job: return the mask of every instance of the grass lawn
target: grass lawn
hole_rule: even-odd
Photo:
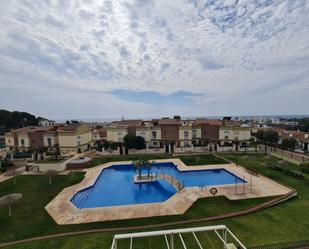
[[[273,153],[272,151],[271,155],[279,159],[285,160],[292,163],[298,165],[302,163],[298,161],[289,157],[284,156],[277,153]]]
[[[212,154],[207,154],[203,155],[193,155],[181,156],[177,156],[177,158],[181,159],[185,164],[190,166],[199,165],[218,164],[224,164],[228,163],[228,162],[220,158],[215,156]]]
[[[31,237],[61,232],[95,228],[114,227],[159,223],[201,217],[211,216],[228,212],[242,210],[263,202],[268,198],[236,201],[230,201],[222,197],[199,199],[184,215],[170,216],[111,222],[102,222],[89,224],[57,226],[44,209],[45,205],[59,192],[65,187],[79,182],[83,177],[82,173],[75,173],[70,175],[53,177],[53,186],[48,186],[48,176],[18,176],[15,187],[11,179],[0,184],[0,196],[7,193],[20,192],[24,195],[23,199],[13,206],[13,216],[9,219],[7,208],[0,207],[0,242],[16,240]],[[299,197],[279,205],[250,215],[213,222],[192,224],[185,226],[196,226],[216,224],[225,224],[248,246],[260,245],[269,243],[308,239],[309,230],[308,226],[309,222],[309,178],[307,174],[305,180],[300,180],[284,174],[285,173],[270,170],[266,167],[267,163],[279,163],[277,158],[267,158],[263,155],[239,155],[237,159],[239,164],[252,168],[268,176],[297,189]],[[100,233],[87,235],[34,242],[13,246],[7,248],[78,248],[110,248],[113,233]],[[231,160],[237,160],[235,155],[224,154],[225,157]],[[201,239],[205,243],[211,243],[211,239],[207,237]],[[293,168],[298,167],[287,163],[284,167]],[[164,248],[160,242],[158,248]],[[191,243],[188,237],[186,242]],[[191,157],[189,161],[196,160]],[[208,244],[208,249],[213,247]]]
[[[92,166],[96,166],[102,164],[115,161],[132,161],[141,159],[146,160],[161,159],[178,158],[182,160],[186,165],[196,165],[217,164],[222,164],[227,163],[227,162],[220,158],[213,155],[214,154],[194,155],[175,155],[173,158],[173,154],[160,154],[156,155],[134,155],[118,156],[98,157],[93,159]]]

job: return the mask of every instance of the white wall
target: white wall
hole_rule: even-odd
[[[15,146],[15,144],[14,135],[12,134],[5,134],[5,144],[7,147],[11,147]]]
[[[180,127],[179,130],[179,139],[182,140],[186,139],[191,140],[192,138],[192,131],[191,127]],[[188,133],[188,136],[186,137],[185,138],[185,133]]]
[[[151,133],[150,128],[146,129],[148,128],[144,129],[146,128],[137,128],[136,131],[136,136],[140,136],[144,138],[146,143],[149,143],[151,140]]]
[[[53,146],[58,143],[58,139],[57,135],[53,134],[44,134],[43,138],[44,146],[45,147],[49,147],[48,140],[50,137],[51,141],[51,146]]]
[[[18,134],[18,147],[30,147],[30,139],[28,135],[26,134]],[[24,144],[22,146],[22,140],[24,140]]]
[[[219,131],[219,139],[222,140],[226,140],[226,138],[224,137],[228,136],[228,140],[236,140],[241,141],[246,140],[250,140],[251,136],[251,132],[250,128],[246,129],[241,129],[229,127],[221,127]]]
[[[107,141],[114,142],[123,142],[123,138],[128,134],[127,129],[123,128],[124,129],[118,128],[108,128],[107,131]]]
[[[199,127],[192,127],[192,137],[193,139],[200,139],[201,137],[201,128]],[[195,131],[196,137],[194,138],[193,137],[194,132],[193,132],[195,129],[196,133]]]

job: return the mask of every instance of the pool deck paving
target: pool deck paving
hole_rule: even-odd
[[[83,170],[86,172],[85,177],[80,183],[63,189],[45,208],[49,214],[53,217],[57,224],[76,224],[103,221],[119,220],[160,216],[182,214],[187,211],[196,200],[200,198],[210,197],[214,196],[210,192],[210,188],[214,187],[218,190],[216,196],[225,196],[231,200],[238,200],[242,199],[284,195],[292,191],[289,188],[260,175],[250,173],[244,168],[233,163],[214,165],[192,166],[188,166],[178,159],[160,159],[155,162],[173,162],[177,167],[179,171],[214,169],[224,169],[247,181],[246,183],[222,185],[218,186],[196,187],[186,187],[181,190],[164,202],[117,206],[93,208],[87,208],[79,209],[69,200],[79,191],[94,184],[97,178],[100,174],[102,170],[115,164],[120,165],[130,164],[132,161],[111,162],[88,169]]]

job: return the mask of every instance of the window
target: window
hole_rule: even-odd
[[[52,143],[51,138],[47,138],[47,140],[48,146],[52,146]]]
[[[156,139],[157,132],[156,131],[152,131],[152,135],[153,139]]]
[[[77,138],[77,146],[80,146],[81,143],[80,140],[81,137],[79,136],[75,137]]]
[[[122,132],[119,132],[117,133],[118,137],[118,142],[122,142]]]
[[[237,140],[238,140],[239,136],[239,132],[234,132],[234,139]]]
[[[24,146],[25,144],[25,143],[24,139],[21,139],[21,145]]]
[[[192,130],[192,137],[193,139],[197,137],[197,130]]]
[[[11,143],[11,141],[12,140],[8,139],[8,143]]]
[[[229,138],[229,136],[230,132],[228,131],[224,131],[224,139],[228,140]]]
[[[189,138],[189,131],[184,131],[184,138],[187,139]]]

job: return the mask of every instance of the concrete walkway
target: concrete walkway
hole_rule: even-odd
[[[12,176],[5,176],[3,172],[1,175],[0,173],[0,183],[12,178]]]

